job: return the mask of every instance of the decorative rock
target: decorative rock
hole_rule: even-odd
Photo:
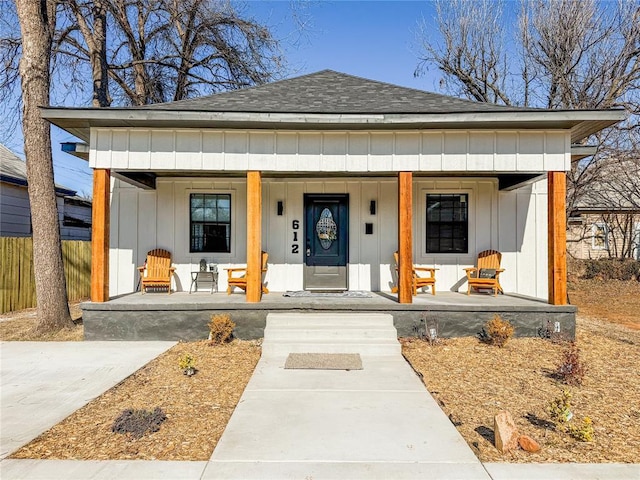
[[[500,452],[504,453],[517,448],[518,446],[518,434],[515,423],[512,418],[511,414],[507,411],[500,411],[494,418],[494,424],[495,446]]]
[[[531,453],[535,453],[541,450],[540,444],[537,441],[530,437],[526,435],[522,435],[518,438],[518,442],[521,448],[526,451]]]

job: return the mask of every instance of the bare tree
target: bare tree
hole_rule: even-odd
[[[283,62],[278,43],[267,27],[247,17],[226,0],[60,0],[64,8],[64,21],[55,42],[59,62],[66,62],[68,71],[76,75],[83,71],[83,65],[90,65],[93,88],[93,106],[108,106],[114,101],[118,104],[140,105],[184,99],[193,96],[265,83],[281,73]]]
[[[109,92],[107,53],[107,20],[108,4],[107,0],[59,0],[67,17],[67,21],[64,27],[57,32],[56,45],[56,53],[68,60],[71,60],[70,70],[75,73],[78,61],[87,61],[91,67],[92,103],[93,107],[108,107],[112,101]],[[80,32],[80,37],[75,34]]]
[[[53,0],[42,1],[16,0],[16,9],[22,33],[22,54],[19,64],[19,71],[22,89],[24,150],[26,155],[28,190],[32,217],[33,239],[33,255],[37,301],[38,322],[35,330],[43,332],[73,326],[68,307],[53,175],[50,129],[49,123],[40,117],[39,106],[49,106],[50,92],[50,62],[53,34],[55,27],[57,2]]]
[[[485,0],[472,1],[462,0],[451,0],[435,2],[437,29],[424,21],[420,26],[421,43],[424,53],[415,72],[417,76],[422,75],[431,65],[439,68],[444,74],[441,84],[449,93],[465,96],[476,101],[511,105],[513,100],[508,96],[506,85],[508,74],[505,39],[503,33],[502,19],[503,5],[502,1]],[[438,32],[443,43],[439,43],[432,33]]]
[[[436,67],[443,75],[442,85],[449,92],[479,101],[521,106],[566,109],[624,108],[630,115],[628,120],[599,134],[595,139],[600,147],[598,155],[574,164],[567,177],[568,187],[567,210],[571,211],[597,182],[610,183],[610,177],[603,177],[609,163],[624,160],[623,166],[630,167],[629,158],[639,158],[640,102],[640,5],[637,1],[599,2],[595,0],[523,0],[517,20],[519,28],[508,28],[514,18],[504,15],[502,3],[484,0],[476,2],[440,0],[436,2],[436,25],[424,22],[422,28],[422,55],[415,74],[420,75],[429,67]],[[634,169],[617,168],[620,177],[628,181],[627,192],[640,189],[640,177]],[[514,38],[506,38],[504,32],[516,31]],[[609,198],[607,205],[615,206]]]

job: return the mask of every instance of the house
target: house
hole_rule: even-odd
[[[574,203],[569,212],[567,242],[568,254],[578,259],[625,258],[640,259],[640,161],[609,159],[599,164],[597,177],[590,181],[586,190]]]
[[[571,167],[573,144],[624,118],[622,110],[555,111],[478,103],[324,70],[316,73],[246,89],[175,102],[128,108],[44,108],[42,116],[89,144],[87,157],[94,172],[93,306],[136,291],[138,266],[143,264],[146,252],[156,247],[171,250],[176,271],[174,290],[189,291],[190,277],[202,258],[220,268],[248,265],[246,303],[261,302],[261,250],[270,253],[265,281],[271,292],[307,290],[360,290],[387,293],[397,284],[398,304],[412,304],[411,279],[413,264],[437,268],[437,292],[466,292],[465,267],[474,266],[478,253],[491,248],[503,253],[501,283],[505,292],[540,299],[553,306],[566,304],[566,251],[565,174]],[[226,288],[225,275],[219,275],[220,291]],[[397,269],[392,255],[400,252]]]
[[[26,163],[5,146],[0,144],[0,236],[7,237],[19,237],[32,236],[30,207],[27,186]],[[56,184],[55,188],[61,236],[61,240],[91,240],[91,201],[77,196],[77,192]]]

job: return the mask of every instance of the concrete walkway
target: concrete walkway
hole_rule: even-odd
[[[338,317],[334,314],[270,314],[267,319],[262,357],[205,471],[204,480],[233,479],[241,480],[271,478],[357,479],[361,478],[400,479],[449,478],[490,479],[484,468],[401,355],[391,314],[351,314]],[[288,352],[305,352],[360,353],[363,365],[363,370],[287,370],[283,368]]]
[[[19,447],[27,443],[134,372],[172,346],[173,342],[0,342],[0,459],[4,458]]]
[[[527,464],[479,463],[404,361],[397,355],[363,355],[363,371],[321,371],[283,370],[284,356],[275,352],[263,357],[219,445],[209,462],[139,461],[0,460],[0,476],[3,480],[20,479],[115,479],[121,480],[168,479],[201,480],[219,478],[305,478],[394,479],[419,478],[443,479],[490,478],[494,480],[528,479],[535,480],[640,480],[640,464]],[[166,342],[21,343],[0,343],[1,403],[0,431],[3,456],[27,442],[121,380],[172,345]]]

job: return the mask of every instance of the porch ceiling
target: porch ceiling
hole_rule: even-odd
[[[414,178],[452,177],[483,178],[494,178],[498,180],[499,190],[513,190],[529,184],[542,178],[546,172],[512,173],[463,172],[439,172],[438,174],[420,173],[414,173]],[[129,171],[112,171],[112,175],[128,184],[147,190],[155,190],[157,178],[203,178],[221,175],[219,171],[165,171],[151,172]],[[397,178],[399,172],[389,172],[385,173],[375,172],[322,172],[321,177],[329,178]],[[292,179],[313,177],[313,173],[301,173],[263,172],[262,179],[275,178]],[[235,178],[246,178],[246,171],[230,172],[225,171],[223,176]]]

